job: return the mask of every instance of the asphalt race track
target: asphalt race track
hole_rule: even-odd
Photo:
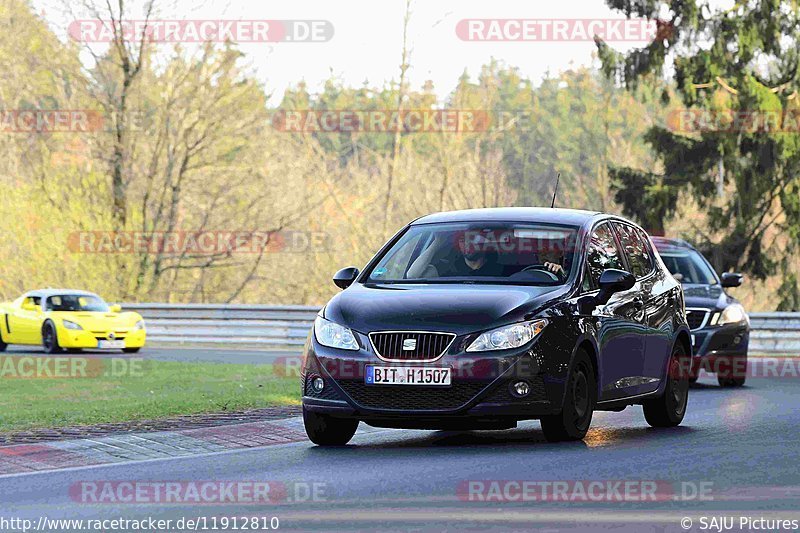
[[[450,531],[519,530],[693,531],[710,530],[711,517],[735,517],[738,532],[740,517],[800,520],[800,476],[797,469],[799,412],[795,407],[800,390],[800,377],[750,378],[746,387],[736,390],[719,388],[714,379],[705,377],[691,391],[687,416],[681,428],[666,430],[649,429],[638,406],[619,413],[597,413],[585,443],[547,444],[536,422],[529,422],[514,430],[485,432],[441,432],[382,430],[364,427],[347,447],[324,449],[302,442],[216,454],[0,477],[0,515],[28,518],[122,518],[131,519],[260,516],[280,519],[280,530],[419,530]],[[285,484],[287,496],[273,504],[90,504],[76,501],[69,490],[80,482],[109,480],[142,482],[265,481]],[[471,481],[491,485],[515,488],[509,481],[569,482],[570,497],[545,501],[495,501],[519,499],[521,493],[512,491],[494,501],[470,501],[472,495],[463,489]],[[590,481],[654,483],[659,487],[657,501],[634,501],[635,497],[616,498],[612,489],[606,491],[612,501],[588,501],[572,492],[576,485],[586,486]],[[308,493],[296,488],[315,486],[316,501],[309,501]]]

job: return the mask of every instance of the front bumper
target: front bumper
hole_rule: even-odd
[[[302,402],[306,410],[342,417],[359,419],[373,426],[422,429],[497,428],[514,427],[517,420],[532,419],[559,412],[562,405],[567,363],[554,364],[560,358],[544,334],[523,349],[480,353],[460,352],[458,343],[439,360],[429,363],[418,362],[388,363],[380,360],[368,343],[363,343],[360,351],[337,350],[319,345],[311,334],[306,345],[304,362],[301,374]],[[447,387],[434,387],[403,385],[365,385],[365,365],[452,367],[452,384]],[[528,382],[531,391],[525,398],[518,398],[511,392],[511,384],[521,380]],[[316,375],[326,380],[324,390],[317,394],[309,384]],[[571,354],[562,354],[568,363]]]
[[[745,324],[732,324],[728,325],[707,327],[691,331],[693,342],[693,372],[696,376],[701,369],[711,373],[719,373],[721,367],[727,367],[735,361],[747,357],[749,342],[749,326]]]
[[[62,348],[87,349],[97,349],[100,340],[109,340],[106,333],[101,334],[85,330],[71,330],[64,328],[60,328],[58,332],[58,340],[59,344]],[[136,330],[122,331],[115,333],[116,339],[124,341],[124,348],[140,348],[145,345],[146,337],[146,330]]]

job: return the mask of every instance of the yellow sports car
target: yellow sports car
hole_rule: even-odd
[[[146,334],[144,321],[137,312],[122,312],[119,305],[110,306],[99,296],[90,292],[74,290],[47,289],[27,292],[12,302],[0,303],[0,352],[4,351],[8,344],[33,345],[42,345],[47,353],[57,353],[63,350],[96,349],[120,349],[128,354],[137,352],[144,346]]]

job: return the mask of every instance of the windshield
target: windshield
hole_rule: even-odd
[[[61,295],[57,296],[52,296],[47,299],[48,310],[55,311],[77,311],[100,312],[109,312],[110,310],[107,304],[100,297],[89,295]]]
[[[709,266],[700,253],[694,250],[685,249],[687,250],[673,250],[662,252],[660,254],[666,266],[676,279],[684,284],[717,284],[717,279],[713,271]]]
[[[562,285],[569,278],[572,268],[578,228],[569,226],[534,224],[502,223],[443,223],[411,226],[393,246],[386,252],[368,275],[367,282],[382,283],[422,282],[427,283],[503,283],[545,285]]]

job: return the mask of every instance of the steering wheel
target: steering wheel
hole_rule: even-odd
[[[547,269],[545,265],[541,264],[533,264],[535,265],[530,265],[522,269],[520,272],[524,272],[533,271],[542,272],[546,274],[554,281],[560,281],[561,278],[558,275]]]

